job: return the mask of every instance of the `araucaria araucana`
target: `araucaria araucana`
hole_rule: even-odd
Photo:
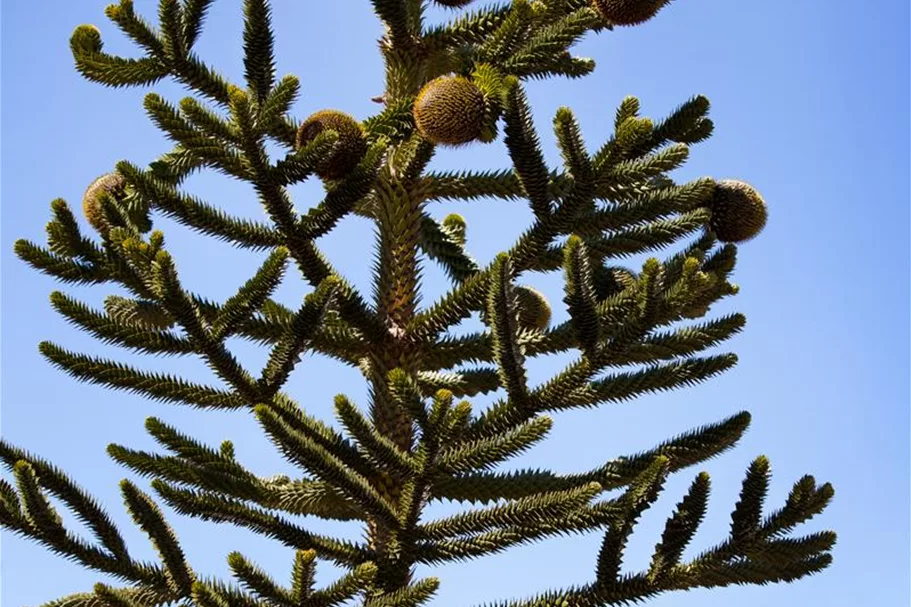
[[[59,291],[50,297],[56,311],[102,341],[143,354],[202,358],[224,387],[206,385],[41,343],[43,356],[74,378],[195,408],[247,410],[282,454],[301,470],[297,477],[259,477],[237,460],[230,441],[213,448],[152,417],[146,428],[168,453],[150,453],[115,444],[107,450],[118,463],[151,480],[154,498],[127,479],[120,484],[126,508],[157,549],[160,563],[138,562],[101,506],[54,465],[4,442],[0,454],[16,482],[0,481],[0,525],[122,582],[48,604],[63,607],[147,607],[167,605],[210,607],[331,607],[352,600],[369,607],[401,607],[427,604],[441,585],[435,577],[416,579],[415,567],[476,558],[561,534],[599,532],[604,538],[588,584],[492,605],[517,607],[627,605],[674,590],[791,581],[822,570],[831,562],[832,532],[793,537],[794,528],[825,509],[833,487],[803,476],[779,510],[763,512],[771,468],[763,456],[748,468],[726,540],[687,560],[683,553],[706,514],[710,477],[699,472],[667,521],[649,564],[639,574],[621,571],[625,546],[641,515],[658,497],[667,476],[715,457],[739,441],[751,418],[744,412],[577,475],[534,470],[504,472],[497,467],[547,437],[553,412],[597,405],[700,383],[734,366],[735,355],[704,352],[742,330],[746,319],[738,314],[702,320],[713,303],[734,293],[735,244],[754,237],[766,224],[767,206],[755,188],[741,181],[704,179],[678,184],[668,176],[713,129],[706,97],[694,96],[659,121],[641,117],[637,98],[625,98],[616,113],[614,134],[597,151],[587,151],[572,110],[559,108],[553,122],[563,166],[546,164],[522,85],[527,79],[586,76],[595,64],[569,51],[585,34],[672,16],[665,0],[516,0],[471,9],[469,0],[435,0],[450,9],[447,24],[425,25],[426,0],[371,0],[386,29],[380,43],[387,79],[380,112],[364,119],[330,109],[297,118],[288,114],[300,88],[296,76],[276,77],[268,0],[244,0],[244,84],[230,83],[193,51],[212,0],[159,0],[157,27],[136,13],[132,0],[120,0],[104,12],[145,54],[129,59],[105,53],[98,27],[80,25],[69,41],[77,70],[89,80],[115,88],[174,79],[194,93],[175,104],[152,92],[144,98],[145,112],[175,144],[147,167],[124,161],[90,184],[83,205],[90,233],[62,199],[53,201],[46,246],[19,240],[15,249],[22,261],[65,282],[120,289],[97,310]],[[290,582],[276,581],[240,551],[227,556],[235,582],[203,578],[189,563],[157,503],[188,516],[249,528],[297,550]],[[208,301],[183,282],[163,233],[152,228],[155,216],[166,216],[204,235],[268,255],[259,270],[225,302]],[[430,202],[479,198],[527,200],[534,217],[527,231],[486,266],[475,261],[465,249],[466,221],[454,214],[439,222],[426,210]],[[289,375],[308,350],[359,368],[369,386],[368,404],[337,396],[334,407],[344,433],[308,415],[285,389]],[[377,237],[372,296],[359,293],[323,256],[315,243],[351,214],[372,220]],[[266,220],[239,219],[181,189],[188,174],[209,169],[252,185]],[[438,146],[505,145],[513,166],[481,172],[435,172],[427,168]],[[519,282],[527,274],[557,271],[565,277],[564,302],[571,320],[554,325],[545,295]],[[364,526],[364,542],[345,541],[307,531],[287,515],[310,515]],[[451,292],[422,309],[420,258],[442,265],[452,283]],[[526,359],[560,352],[577,353],[570,365],[542,385],[528,385]],[[228,349],[229,338],[243,338],[270,348],[264,369],[246,369]],[[288,188],[309,178],[323,181],[325,198],[306,212],[297,212]],[[276,302],[272,293],[291,274],[314,287],[296,309]],[[71,510],[95,536],[90,542],[65,528],[48,495]],[[314,570],[320,560],[348,570],[338,582],[315,589]],[[428,521],[424,509],[435,500],[460,500],[463,512]],[[678,244],[678,253],[625,268],[624,258]],[[476,313],[485,330],[457,337],[449,330]],[[481,393],[499,397],[485,410],[471,404]]]

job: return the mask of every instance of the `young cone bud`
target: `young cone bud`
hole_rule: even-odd
[[[614,25],[627,26],[639,25],[655,16],[659,10],[669,3],[669,0],[594,0],[594,4],[597,10],[605,20]]]
[[[551,308],[545,296],[539,291],[531,287],[522,285],[515,288],[515,292],[517,300],[519,313],[519,322],[523,327],[534,328],[540,331],[544,331],[549,325],[551,317]]]
[[[766,204],[759,192],[747,183],[735,180],[724,180],[717,184],[709,207],[712,213],[710,227],[720,241],[731,243],[738,243],[752,239],[763,229],[767,221],[767,209]]]
[[[104,217],[101,204],[100,196],[105,193],[115,197],[121,196],[124,192],[125,184],[122,176],[116,173],[108,173],[97,178],[89,185],[84,194],[82,202],[83,214],[91,226],[100,233],[108,228]]]
[[[424,86],[418,95],[414,105],[413,115],[420,134],[429,141],[436,144],[459,145],[479,139],[483,131],[485,115],[485,98],[480,89],[468,79],[460,76],[441,76],[431,81]]]
[[[361,124],[351,116],[343,112],[335,110],[323,110],[313,114],[301,124],[297,133],[296,145],[298,149],[302,148],[312,141],[321,133],[328,130],[334,131],[339,135],[334,152],[324,159],[315,170],[316,174],[323,179],[330,180],[343,178],[354,169],[366,153],[367,145]]]

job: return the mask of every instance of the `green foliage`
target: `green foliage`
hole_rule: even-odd
[[[303,123],[289,114],[302,86],[295,76],[276,77],[270,4],[265,0],[243,2],[243,87],[227,81],[193,52],[212,0],[159,0],[156,27],[135,12],[132,0],[120,0],[104,13],[144,54],[132,59],[105,53],[99,28],[79,25],[69,41],[77,71],[108,87],[145,86],[170,77],[192,93],[176,102],[148,92],[144,111],[174,144],[145,168],[123,160],[85,200],[90,237],[62,198],[52,202],[46,246],[19,240],[15,253],[33,268],[66,283],[109,289],[101,311],[62,291],[51,294],[51,304],[67,321],[105,343],[141,354],[200,357],[220,384],[211,386],[43,342],[39,349],[50,362],[75,378],[171,403],[251,412],[280,453],[298,469],[294,476],[260,477],[237,460],[231,441],[209,447],[156,418],[145,425],[165,454],[109,445],[108,455],[140,477],[150,478],[156,499],[127,479],[120,483],[126,508],[159,552],[156,565],[133,560],[115,523],[93,499],[50,462],[0,441],[0,457],[13,482],[0,479],[0,525],[127,585],[104,586],[48,604],[59,606],[331,607],[356,601],[368,607],[425,605],[442,585],[436,578],[414,579],[414,567],[477,558],[563,534],[599,532],[603,538],[591,583],[499,605],[630,605],[668,591],[797,580],[827,567],[836,538],[830,531],[794,538],[793,530],[825,509],[835,492],[809,475],[797,481],[783,506],[764,515],[771,466],[763,456],[752,462],[731,515],[730,536],[687,562],[683,556],[707,513],[710,476],[701,471],[668,517],[646,572],[623,573],[624,550],[642,514],[656,502],[669,475],[707,461],[736,445],[751,421],[747,412],[682,434],[646,451],[613,459],[579,474],[500,467],[546,438],[554,422],[548,412],[627,401],[644,394],[693,386],[733,367],[736,355],[711,350],[744,329],[740,313],[703,320],[713,303],[738,292],[731,280],[739,242],[755,236],[766,222],[765,201],[741,181],[702,179],[678,184],[669,176],[713,130],[707,98],[695,95],[659,121],[641,115],[637,98],[622,99],[608,141],[590,153],[573,111],[561,107],[552,121],[563,165],[548,167],[523,85],[534,78],[587,75],[595,65],[569,51],[586,34],[651,19],[666,1],[517,0],[454,12],[443,25],[425,25],[420,0],[372,0],[386,30],[379,46],[387,67],[383,110],[362,121],[330,109]],[[227,555],[234,585],[197,576],[155,499],[179,514],[249,529],[296,550],[287,587],[238,551]],[[262,255],[261,266],[222,303],[189,291],[155,219],[164,215],[204,235]],[[290,374],[308,352],[321,353],[360,370],[369,384],[369,402],[360,407],[341,394],[334,400],[340,431],[308,415],[286,392]],[[467,250],[468,225],[459,214],[437,220],[430,203],[491,199],[528,202],[534,220],[518,240],[483,267]],[[378,237],[373,298],[369,302],[325,259],[316,242],[354,213],[373,223]],[[185,178],[200,170],[214,170],[251,185],[267,220],[250,221],[180,190]],[[511,166],[483,171],[428,171],[437,144],[496,141],[500,122]],[[568,320],[555,324],[545,296],[519,282],[534,273],[562,272]],[[365,542],[348,542],[309,531],[292,518],[303,514],[363,526]],[[440,265],[453,283],[447,295],[419,310],[423,259]],[[528,360],[559,352],[573,355],[566,368],[538,386],[528,385]],[[317,175],[324,179],[325,196],[300,213],[288,187]],[[249,370],[229,350],[230,338],[244,339],[269,350],[263,369]],[[274,301],[273,292],[294,275],[313,288],[296,310]],[[69,509],[92,534],[91,542],[68,531],[50,496]],[[334,584],[316,588],[318,561],[331,561],[347,571]],[[423,515],[429,502],[460,501],[466,509],[434,521]],[[450,329],[476,313],[484,323],[480,331],[455,336]],[[494,393],[494,405],[476,412],[471,397]],[[646,252],[657,255],[634,267],[625,260]],[[439,3],[456,9],[470,3],[454,0]]]

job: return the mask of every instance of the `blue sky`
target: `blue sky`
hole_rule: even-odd
[[[697,550],[722,539],[744,469],[757,454],[769,455],[774,473],[769,505],[778,507],[795,480],[807,471],[836,485],[833,506],[806,530],[833,528],[840,534],[833,567],[821,575],[790,585],[670,594],[651,602],[657,606],[908,605],[909,575],[909,76],[908,3],[903,1],[678,0],[646,26],[588,37],[577,50],[599,61],[596,73],[584,80],[532,83],[528,91],[549,161],[558,159],[549,126],[556,108],[566,104],[576,112],[591,149],[608,137],[616,106],[626,94],[640,97],[644,114],[659,118],[695,93],[710,97],[716,136],[697,147],[677,177],[743,178],[761,190],[770,205],[770,223],[760,238],[742,247],[736,277],[742,294],[711,312],[743,311],[749,320],[746,332],[726,344],[742,358],[735,370],[703,386],[598,409],[560,414],[550,440],[514,464],[577,471],[651,446],[672,435],[748,408],[755,420],[739,447],[704,466],[714,478],[709,517],[694,545]],[[103,451],[111,441],[151,450],[142,419],[154,415],[206,441],[234,440],[239,459],[263,475],[290,471],[246,415],[195,412],[77,383],[55,370],[38,355],[37,342],[48,339],[73,349],[134,361],[148,369],[176,371],[191,379],[207,377],[200,362],[128,357],[81,334],[52,313],[47,295],[56,288],[99,305],[108,291],[56,285],[15,259],[11,249],[17,237],[43,241],[50,201],[61,196],[77,208],[86,184],[121,159],[146,164],[169,147],[140,109],[145,89],[109,90],[81,79],[73,68],[67,41],[76,24],[98,24],[109,51],[132,55],[134,51],[103,16],[103,3],[94,0],[4,1],[2,19],[2,436],[61,465],[108,506],[138,557],[154,557],[146,539],[128,523],[116,486],[126,474]],[[299,117],[329,106],[366,118],[378,109],[369,99],[382,91],[382,65],[374,42],[381,32],[366,0],[316,3],[274,0],[279,72],[299,75],[304,93],[294,109]],[[600,537],[587,535],[523,547],[503,555],[437,569],[443,581],[435,606],[471,605],[591,581]],[[104,579],[11,534],[2,533],[2,605],[36,605]],[[254,271],[263,258],[199,239],[169,221],[160,221],[187,286],[207,296],[225,299]],[[194,567],[203,574],[227,576],[226,553],[239,548],[282,580],[290,573],[290,550],[244,532],[171,516]],[[467,218],[469,249],[486,263],[528,225],[529,213],[520,202],[435,203],[433,214],[461,213]],[[311,413],[330,419],[332,395],[343,392],[364,405],[367,391],[356,372],[320,358],[308,356],[291,377],[290,390]],[[218,0],[200,42],[201,55],[234,81],[242,79],[240,0]],[[373,240],[368,223],[351,218],[320,245],[352,281],[369,293]],[[645,568],[663,521],[698,470],[676,475],[631,542],[627,568]],[[261,218],[250,189],[209,173],[189,180],[186,188],[239,215]],[[434,169],[507,167],[502,142],[439,153]],[[424,302],[431,302],[446,289],[442,272],[427,265]],[[557,322],[564,319],[557,276],[533,281],[551,297]],[[534,361],[530,378],[537,383],[557,371],[566,358]],[[317,183],[293,189],[302,209],[319,199]],[[175,102],[187,93],[169,82],[151,88]],[[290,283],[279,292],[284,302],[297,302],[305,287]],[[262,363],[263,352],[237,344],[244,363]],[[351,527],[314,522],[315,529],[357,536]],[[155,1],[136,0],[136,9],[154,19]],[[324,566],[320,579],[329,581],[336,572]]]

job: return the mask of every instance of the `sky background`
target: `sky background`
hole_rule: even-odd
[[[744,471],[755,455],[769,455],[774,475],[768,505],[780,507],[793,482],[806,472],[836,485],[836,501],[806,532],[830,527],[840,533],[832,568],[795,584],[670,594],[649,603],[659,607],[908,605],[909,582],[909,10],[907,1],[678,0],[645,26],[590,36],[576,48],[599,63],[594,75],[575,81],[555,79],[527,87],[549,162],[559,161],[549,125],[559,105],[575,110],[591,150],[609,137],[615,108],[626,94],[639,96],[644,114],[659,119],[695,93],[709,96],[717,134],[696,148],[676,178],[743,178],[759,188],[770,205],[770,222],[760,238],[741,247],[736,278],[742,294],[712,309],[712,316],[739,309],[750,319],[745,332],[724,345],[742,358],[736,369],[702,386],[597,409],[558,414],[552,438],[509,466],[581,470],[648,448],[675,434],[747,409],[755,415],[751,429],[735,451],[674,476],[630,544],[626,570],[645,568],[664,520],[700,468],[712,473],[713,491],[708,518],[690,553],[723,540]],[[47,296],[56,288],[98,306],[112,290],[63,286],[25,266],[11,252],[18,237],[42,242],[51,200],[65,197],[77,211],[86,184],[124,158],[145,165],[170,147],[140,108],[145,89],[110,90],[82,79],[74,70],[68,46],[69,33],[80,23],[97,23],[110,53],[136,53],[102,13],[104,2],[92,0],[5,0],[2,14],[2,436],[62,466],[108,507],[137,556],[152,559],[154,551],[123,510],[116,482],[129,474],[106,457],[105,446],[113,442],[153,450],[142,420],[156,416],[211,444],[231,438],[240,460],[261,475],[290,471],[246,414],[198,412],[76,382],[50,366],[36,351],[41,339],[200,380],[208,375],[198,361],[138,358],[95,342],[52,313]],[[375,42],[382,31],[366,0],[326,2],[274,1],[278,73],[299,75],[304,93],[293,111],[301,118],[328,106],[366,118],[379,109],[369,98],[382,93],[382,66]],[[436,569],[443,583],[434,605],[450,607],[479,604],[592,581],[599,534],[520,547],[505,554]],[[16,536],[2,532],[2,606],[37,605],[105,579]],[[169,221],[159,220],[186,285],[204,296],[225,299],[253,273],[263,257],[202,240]],[[226,553],[241,550],[283,581],[290,574],[291,550],[249,533],[171,515],[193,567],[202,574],[227,577]],[[435,217],[459,211],[467,218],[469,250],[485,264],[527,227],[531,214],[521,202],[473,202],[432,204]],[[355,370],[309,355],[291,377],[289,390],[314,415],[331,420],[331,397],[341,391],[363,405],[367,389]],[[240,0],[218,0],[199,43],[200,55],[237,83],[242,77]],[[335,265],[369,295],[373,240],[368,222],[350,218],[320,244]],[[191,177],[186,189],[240,216],[263,218],[248,188],[212,173]],[[500,142],[438,153],[432,169],[507,167],[505,147]],[[550,295],[556,323],[564,320],[558,275],[528,281]],[[433,302],[447,287],[440,269],[426,265],[424,303]],[[533,361],[530,380],[540,382],[566,364],[566,356]],[[293,188],[303,209],[320,199],[317,182]],[[308,289],[293,280],[280,289],[280,299],[293,305]],[[187,92],[167,81],[150,88],[176,102]],[[264,352],[237,343],[242,362],[261,365]],[[352,526],[314,522],[313,529],[358,537]],[[136,10],[154,20],[154,0],[135,0]],[[329,582],[338,572],[324,565],[319,580]]]

